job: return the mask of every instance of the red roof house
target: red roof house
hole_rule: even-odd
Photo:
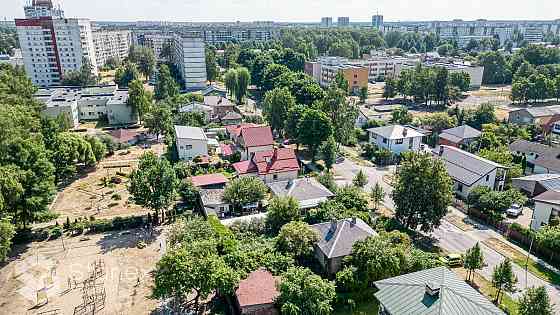
[[[242,160],[248,160],[257,152],[270,151],[274,149],[274,142],[270,126],[259,126],[253,127],[242,128],[240,135],[237,142],[239,148],[240,148]]]
[[[241,123],[243,124],[231,125],[225,126],[226,130],[229,135],[231,140],[237,142],[238,137],[241,135],[241,130],[245,128],[258,127],[259,125],[251,123]]]
[[[113,130],[109,132],[110,134],[117,142],[125,144],[127,143],[129,144],[133,144],[137,142],[138,140],[139,132],[135,130],[121,129],[116,129],[118,130]]]
[[[194,186],[201,188],[207,189],[212,188],[223,188],[227,184],[228,180],[222,173],[218,173],[214,174],[209,174],[191,177],[190,178]]]
[[[277,287],[281,278],[272,275],[269,271],[262,269],[249,273],[248,277],[240,282],[235,294],[240,314],[245,315],[251,314],[266,315],[274,315],[279,313],[275,306],[275,301],[279,294]]]
[[[242,161],[231,165],[236,171],[239,176],[249,175],[261,177],[266,183],[276,181],[296,179],[300,169],[298,160],[293,149],[287,148],[281,148],[272,150],[254,153],[253,158],[247,161]]]

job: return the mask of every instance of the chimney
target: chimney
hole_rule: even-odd
[[[444,151],[444,147],[442,146],[440,146],[439,151],[439,156],[442,156]]]
[[[434,282],[428,281],[425,286],[425,293],[430,296],[435,298],[439,297],[440,289],[441,291],[441,286],[438,284]]]
[[[357,223],[357,218],[356,217],[352,217],[351,219],[351,223],[352,225],[356,225]]]
[[[402,133],[403,137],[406,137],[407,135],[407,131],[408,133],[407,128],[404,128]]]
[[[332,219],[331,221],[331,225],[329,231],[329,232],[334,233],[337,229],[337,225],[338,223],[336,219]]]

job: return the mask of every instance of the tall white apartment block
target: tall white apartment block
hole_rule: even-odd
[[[138,44],[152,49],[156,58],[161,61],[165,58],[161,55],[166,45],[173,45],[174,41],[174,35],[155,33],[157,34],[142,34],[139,39]]]
[[[97,66],[100,67],[104,66],[109,58],[113,57],[122,60],[128,56],[132,38],[131,32],[126,30],[117,30],[113,31],[97,31],[93,32],[93,39]]]
[[[384,30],[384,16],[382,15],[377,14],[372,16],[372,24],[373,28],[374,28],[381,32]]]
[[[50,0],[28,0],[24,7],[25,17],[28,18],[51,17],[60,18],[64,18],[64,12],[59,4],[54,3]]]
[[[332,27],[333,23],[333,21],[332,17],[322,17],[321,20],[321,26],[324,27]]]
[[[177,68],[184,82],[184,89],[189,90],[198,90],[206,88],[207,75],[206,74],[205,45],[202,37],[191,35],[180,35],[176,34],[174,38],[174,50],[173,63]]]
[[[16,19],[16,26],[26,72],[28,76],[34,84],[41,86],[59,85],[66,72],[78,70],[82,67],[83,60],[88,59],[92,66],[94,72],[97,76],[97,66],[90,22],[86,19],[62,19],[50,17],[40,17],[27,19]]]

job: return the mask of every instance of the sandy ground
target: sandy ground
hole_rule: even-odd
[[[160,256],[160,242],[157,231],[151,238],[142,230],[137,229],[126,232],[115,232],[77,237],[64,237],[64,249],[62,245],[62,239],[35,243],[19,249],[19,254],[0,269],[0,314],[39,314],[46,311],[59,310],[58,314],[74,314],[74,309],[83,303],[84,281],[92,274],[95,262],[99,264],[99,273],[95,283],[97,293],[105,292],[105,301],[100,297],[97,314],[148,314],[157,308],[158,301],[149,298],[153,281],[150,274]],[[44,288],[46,283],[48,303],[37,307],[37,290]],[[147,240],[148,246],[143,249],[137,249],[137,243],[141,240]],[[90,293],[94,291],[90,285]]]

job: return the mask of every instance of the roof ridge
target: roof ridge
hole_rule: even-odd
[[[475,301],[461,293],[456,291],[456,290],[444,284],[443,286],[442,284],[442,289],[445,285],[445,288],[451,291],[455,294],[472,303],[490,312],[491,313],[493,313],[491,309],[484,304],[477,301]],[[476,291],[475,289],[469,286],[472,289]],[[469,285],[467,284],[466,284],[467,286]]]
[[[335,240],[334,240],[331,248],[329,252],[327,257],[331,257],[335,248],[339,238],[340,238],[341,232],[344,227],[344,225],[346,221],[344,220],[343,219],[342,225],[339,229],[338,226],[338,221],[337,224],[337,228],[335,232],[336,233]]]

